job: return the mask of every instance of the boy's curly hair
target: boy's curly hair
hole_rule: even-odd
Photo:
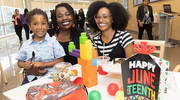
[[[48,18],[46,13],[40,9],[36,8],[34,9],[29,12],[27,12],[25,19],[26,23],[29,25],[30,25],[32,18],[34,15],[40,15],[44,16],[47,22],[48,22]]]

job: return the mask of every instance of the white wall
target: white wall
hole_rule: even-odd
[[[2,6],[6,6],[20,8],[24,8],[23,4],[23,0],[1,0],[0,6],[1,5]],[[2,3],[3,3],[3,4],[2,5]]]

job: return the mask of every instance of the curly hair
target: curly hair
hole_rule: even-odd
[[[58,15],[56,13],[58,8],[61,7],[65,7],[69,12],[73,19],[73,23],[75,24],[75,27],[71,27],[71,33],[73,33],[76,29],[77,28],[77,24],[74,12],[73,8],[67,3],[63,3],[56,5],[54,13],[54,19],[53,24],[55,32],[58,36],[59,32],[59,29],[57,28],[58,26],[57,19],[56,15]]]
[[[36,9],[34,9],[29,12],[27,12],[25,19],[26,23],[29,25],[30,25],[32,18],[34,15],[40,15],[44,16],[47,22],[48,22],[48,18],[46,13],[40,9],[34,8]]]
[[[95,31],[93,32],[97,32],[100,31],[100,30],[96,24],[94,17],[95,13],[96,15],[97,13],[98,12],[100,8],[105,7],[110,10],[110,11],[112,15],[113,22],[112,25],[112,29],[115,30],[125,30],[126,26],[127,28],[129,17],[129,15],[125,8],[120,4],[116,2],[108,3],[107,3],[103,1],[97,1],[95,2],[94,2],[89,6],[87,14],[87,19],[91,28]]]

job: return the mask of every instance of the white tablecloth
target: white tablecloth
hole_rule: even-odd
[[[98,85],[94,86],[95,87],[88,88],[88,92],[92,91],[93,90],[97,90],[101,93],[102,99],[103,100],[115,100],[115,98],[114,96],[110,96],[107,91],[107,88],[110,83],[117,83],[119,86],[122,85],[122,78],[121,74],[116,72],[114,74],[113,71],[110,71],[108,75],[98,75]],[[27,99],[25,97],[27,91],[29,87],[46,83],[52,82],[52,79],[49,79],[48,76],[42,78],[32,82],[24,85],[5,92],[3,94],[12,100],[23,100]],[[180,97],[180,73],[174,72],[169,71],[168,76],[167,84],[168,88],[167,94],[165,95],[164,100],[178,100]],[[76,68],[79,72],[78,73],[78,76],[81,76],[81,70],[80,65],[76,65],[72,67]],[[73,80],[77,77],[74,76],[70,78]]]

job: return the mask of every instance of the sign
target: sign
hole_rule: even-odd
[[[157,100],[158,98],[159,83],[160,75],[160,68],[156,62],[150,56],[146,54],[137,54],[132,57],[128,59],[121,64],[122,68],[122,74],[123,82],[124,94],[125,100]]]

